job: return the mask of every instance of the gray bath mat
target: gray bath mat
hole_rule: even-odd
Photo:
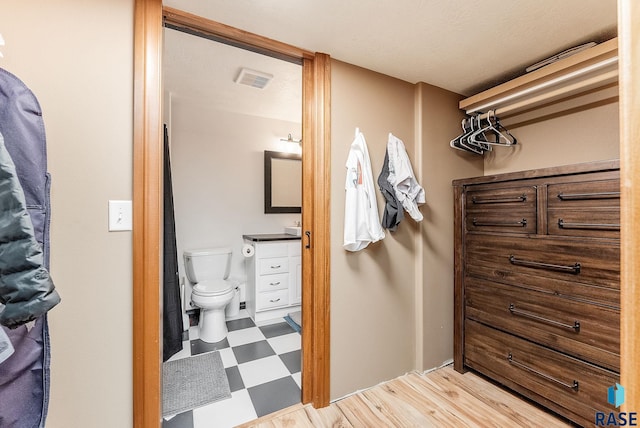
[[[163,416],[175,415],[216,401],[231,397],[230,388],[224,367],[219,352],[216,351],[163,363],[163,392],[162,396]]]

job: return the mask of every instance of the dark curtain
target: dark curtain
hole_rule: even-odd
[[[173,197],[170,162],[168,134],[167,126],[164,125],[164,222],[163,245],[164,249],[163,260],[163,361],[167,360],[173,355],[182,349],[182,334],[183,330],[182,319],[182,312],[178,268]]]

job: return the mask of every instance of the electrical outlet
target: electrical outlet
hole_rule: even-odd
[[[132,201],[124,200],[109,200],[109,231],[132,231]]]

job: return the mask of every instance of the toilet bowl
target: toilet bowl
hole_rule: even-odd
[[[226,338],[227,330],[225,315],[225,308],[233,299],[237,282],[228,280],[232,252],[230,248],[211,248],[199,250],[188,250],[184,252],[185,271],[189,280],[193,285],[191,299],[194,305],[201,309],[198,326],[200,340],[210,343],[220,342]]]
[[[236,283],[229,281],[221,280],[219,281],[205,281],[198,283],[193,287],[192,300],[195,305],[200,308],[200,315],[198,327],[200,340],[210,343],[214,343],[224,340],[227,335],[225,308],[232,300],[235,294]]]

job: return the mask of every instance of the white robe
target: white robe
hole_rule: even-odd
[[[414,175],[409,158],[403,143],[401,140],[389,133],[387,148],[389,156],[389,173],[388,180],[395,192],[397,198],[401,203],[404,208],[414,220],[419,222],[423,220],[423,216],[418,209],[418,204],[425,204],[425,191],[418,183]]]
[[[363,249],[371,243],[383,239],[385,235],[380,223],[375,190],[369,155],[364,135],[357,130],[356,136],[351,146],[346,165],[347,170],[345,188],[344,242],[343,247],[349,251],[358,251]]]

